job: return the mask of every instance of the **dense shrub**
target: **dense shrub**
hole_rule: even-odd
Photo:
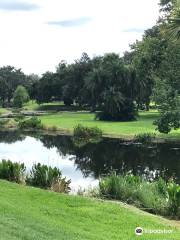
[[[174,183],[166,183],[164,180],[160,179],[153,182],[148,182],[137,176],[132,175],[118,176],[115,174],[113,174],[100,180],[99,187],[101,196],[111,199],[115,199],[120,200],[127,203],[132,204],[149,212],[166,216],[171,215],[180,218],[180,210],[179,212],[180,204],[180,192],[179,188],[180,186]]]
[[[130,100],[123,100],[123,104],[122,102],[116,102],[117,100],[117,98],[112,96],[112,98],[105,102],[104,106],[102,107],[102,111],[96,113],[96,119],[104,121],[131,121],[136,120],[137,113],[135,107],[134,103]],[[114,99],[114,101],[111,100]]]
[[[85,144],[89,142],[97,142],[101,141],[102,137],[102,130],[97,127],[86,127],[81,125],[77,125],[74,129],[74,140],[76,144]]]
[[[41,120],[36,117],[30,117],[32,118],[24,119],[20,120],[18,124],[19,128],[24,129],[30,128],[35,129],[39,129],[43,128],[43,126],[41,122]]]
[[[147,143],[150,143],[154,140],[156,136],[155,133],[141,133],[137,135],[135,135],[134,140],[136,142],[141,143],[145,143],[143,144]]]
[[[2,179],[6,179],[6,180],[15,182],[20,183],[24,181],[25,175],[25,171],[26,169],[24,164],[16,163],[14,163],[9,160],[2,160],[2,162],[0,162],[0,178]]]
[[[18,183],[26,183],[31,186],[38,187],[51,190],[56,192],[60,192],[67,193],[70,191],[70,186],[71,180],[66,180],[66,178],[62,178],[61,172],[58,168],[54,167],[56,168],[49,167],[45,165],[41,165],[40,163],[36,164],[32,167],[32,169],[28,175],[26,172],[26,168],[24,164],[16,163],[14,163],[9,160],[2,160],[2,162],[0,162],[0,179],[4,179],[10,181],[12,181]]]
[[[66,179],[62,177],[61,171],[57,168],[48,167],[47,165],[42,165],[39,163],[33,166],[29,176],[28,176],[26,181],[28,185],[36,186],[41,188],[50,189],[57,192],[69,192],[70,188],[69,186],[70,182],[71,181],[66,181]]]

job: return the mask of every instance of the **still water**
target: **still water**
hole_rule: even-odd
[[[170,178],[174,178],[177,183],[180,183],[180,144],[170,143],[155,143],[147,146],[147,145],[128,143],[115,139],[103,139],[103,141],[97,144],[88,144],[78,148],[73,142],[72,137],[44,135],[16,132],[0,132],[0,159],[9,159],[15,162],[24,162],[28,170],[35,163],[41,162],[40,163],[59,168],[67,179],[71,179],[71,187],[73,192],[80,188],[86,188],[98,185],[98,181],[99,177],[104,176],[113,171],[122,174],[131,171],[132,173],[141,175],[148,179],[153,179],[160,176],[167,180]]]

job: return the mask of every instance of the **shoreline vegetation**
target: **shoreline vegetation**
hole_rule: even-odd
[[[162,142],[167,141],[180,141],[180,130],[175,130],[168,134],[161,134],[155,130],[155,127],[152,122],[158,118],[158,112],[155,110],[145,111],[141,111],[138,116],[137,120],[128,122],[113,122],[101,121],[95,120],[95,114],[87,111],[71,111],[51,112],[51,106],[57,106],[55,105],[44,105],[45,111],[39,113],[36,104],[32,107],[34,105],[28,105],[28,108],[24,107],[23,111],[12,112],[10,109],[6,109],[0,110],[1,115],[0,116],[0,131],[5,130],[14,130],[18,129],[17,124],[14,120],[18,115],[23,113],[27,117],[25,118],[30,118],[32,116],[37,116],[38,119],[40,119],[44,129],[40,129],[37,131],[45,132],[50,134],[61,135],[66,135],[73,136],[73,128],[80,124],[85,127],[95,127],[99,128],[102,132],[103,137],[116,138],[127,141],[132,141],[136,135],[143,134],[156,134],[154,141]],[[1,123],[6,120],[8,122],[7,125]],[[50,106],[48,111],[47,106]]]
[[[176,183],[172,178],[166,181],[161,178],[158,178],[153,180],[128,173],[121,175],[117,175],[113,172],[105,177],[99,177],[99,184],[97,187],[90,189],[85,189],[84,193],[77,189],[76,195],[86,196],[101,199],[117,200],[121,202],[129,204],[147,212],[166,217],[168,219],[173,219],[180,220],[180,185]],[[67,180],[66,177],[62,177],[61,170],[55,167],[54,168],[46,165],[42,165],[36,162],[28,172],[24,163],[13,162],[10,160],[3,160],[0,163],[0,179],[17,183],[21,185],[31,186],[44,189],[55,192],[68,194],[71,190],[71,179]]]
[[[165,219],[159,216],[155,216],[123,203],[96,199],[86,197],[63,194],[32,187],[20,185],[2,180],[0,180],[0,198],[1,232],[1,238],[6,240],[15,239],[31,239],[33,238],[46,240],[53,239],[87,239],[91,240],[98,239],[115,239],[135,239],[135,229],[137,225],[142,227],[144,229],[162,229],[171,230],[170,239],[178,239],[180,228],[179,222]],[[163,233],[160,237],[160,234],[144,234],[143,239],[165,238]]]

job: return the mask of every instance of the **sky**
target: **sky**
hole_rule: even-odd
[[[65,60],[70,63],[81,56],[82,52],[87,52],[89,56],[100,55],[111,52],[116,52],[122,56],[124,51],[129,50],[129,44],[133,43],[137,40],[141,40],[144,30],[153,26],[157,22],[159,8],[158,4],[159,0],[0,0],[0,67],[10,65],[20,69],[27,74],[35,73],[39,75],[47,71],[55,71],[56,67],[61,60]]]

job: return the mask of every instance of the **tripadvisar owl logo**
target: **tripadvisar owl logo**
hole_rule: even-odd
[[[138,235],[142,235],[143,233],[143,229],[141,227],[137,227],[135,230],[135,234]]]

